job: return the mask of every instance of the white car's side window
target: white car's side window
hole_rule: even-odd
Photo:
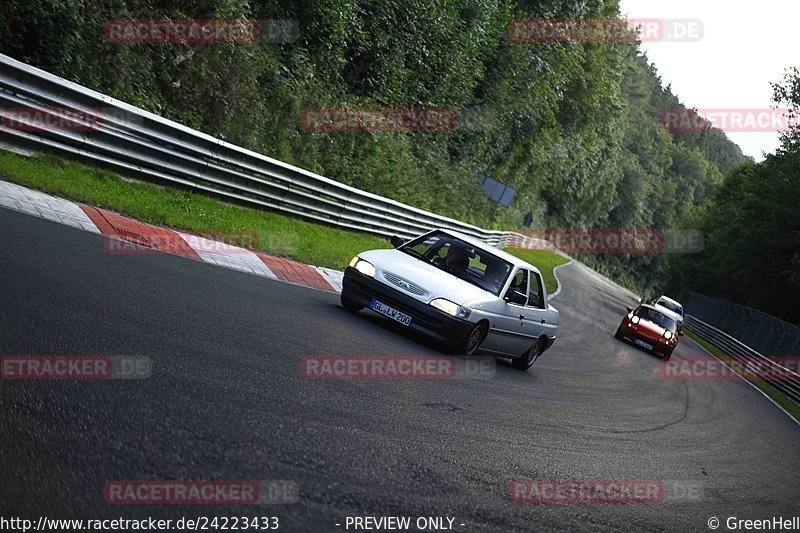
[[[543,293],[541,277],[535,272],[530,272],[530,279],[527,306],[541,309],[545,307],[542,296]]]
[[[515,272],[510,285],[506,292],[506,296],[511,295],[513,291],[517,291],[523,295],[527,296],[528,292],[528,270],[520,268]],[[516,305],[525,305],[525,302],[521,302]]]

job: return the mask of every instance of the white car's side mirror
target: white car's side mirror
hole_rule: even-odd
[[[526,295],[516,290],[510,289],[506,294],[504,298],[506,302],[512,303],[520,305],[524,305],[527,299]]]

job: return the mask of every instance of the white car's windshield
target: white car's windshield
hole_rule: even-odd
[[[420,237],[400,247],[400,251],[411,255],[463,280],[490,292],[495,295],[499,294],[512,269],[512,264],[484,250],[448,234],[437,232]]]
[[[657,304],[670,310],[676,313],[681,316],[683,315],[683,311],[681,306],[664,299],[658,299]]]

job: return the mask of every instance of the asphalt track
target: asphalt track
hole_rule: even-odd
[[[800,427],[754,389],[741,381],[674,381],[660,376],[658,358],[612,337],[628,299],[577,263],[559,270],[563,290],[553,302],[561,312],[562,325],[555,345],[525,374],[499,359],[494,378],[477,380],[314,380],[300,376],[300,359],[310,355],[438,355],[436,350],[385,326],[387,321],[364,311],[355,316],[345,313],[335,295],[260,278],[167,254],[124,256],[106,254],[99,236],[0,208],[0,355],[81,354],[101,355],[132,354],[153,358],[153,377],[140,381],[0,381],[0,516],[68,518],[219,516],[279,516],[282,531],[344,531],[345,516],[455,516],[456,531],[642,530],[659,531],[708,531],[708,517],[770,518],[800,515]],[[109,505],[103,500],[103,483],[116,479],[286,479],[300,484],[300,502],[279,506]],[[668,494],[662,502],[618,504],[531,504],[508,501],[508,482],[517,479],[651,479],[703,489],[681,498]],[[685,337],[672,359],[701,352]]]

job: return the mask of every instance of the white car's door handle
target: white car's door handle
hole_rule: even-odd
[[[546,320],[543,318],[542,317],[541,322],[542,324],[546,323]]]

